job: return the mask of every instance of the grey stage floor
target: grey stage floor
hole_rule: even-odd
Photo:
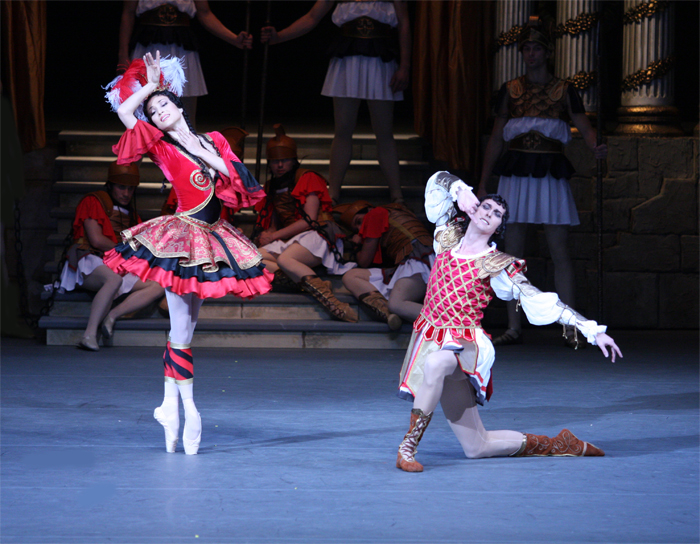
[[[605,458],[466,459],[440,412],[424,436],[418,458],[427,466],[423,474],[406,474],[394,468],[396,449],[407,427],[411,405],[393,396],[403,353],[371,351],[230,351],[195,348],[196,398],[204,426],[202,447],[198,456],[164,453],[162,429],[151,416],[162,395],[161,349],[112,347],[93,354],[70,348],[51,348],[24,341],[2,341],[2,543],[9,543],[360,542],[434,543],[451,542],[699,542],[699,457],[698,342],[697,333],[639,332],[616,335],[626,357],[614,365],[603,359],[594,347],[576,353],[560,346],[556,329],[528,333],[528,344],[500,349],[495,369],[495,395],[481,413],[487,429],[508,428],[551,435],[566,427],[606,450]]]

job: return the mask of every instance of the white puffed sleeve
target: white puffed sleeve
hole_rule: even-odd
[[[509,276],[506,270],[502,270],[499,274],[491,279],[491,287],[498,298],[506,301],[513,300],[518,300],[527,317],[529,322],[535,325],[544,325],[556,322],[563,325],[576,326],[586,338],[589,343],[596,345],[596,335],[607,331],[607,327],[592,320],[588,320],[573,309],[561,302],[556,293],[548,292],[543,292],[530,284],[525,275],[519,272]]]
[[[439,227],[444,225],[457,214],[454,208],[454,203],[457,199],[457,193],[461,190],[473,190],[466,183],[456,176],[445,171],[439,171],[430,177],[427,183],[425,191],[425,207],[427,219]]]

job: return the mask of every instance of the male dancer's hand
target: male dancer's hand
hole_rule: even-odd
[[[457,204],[460,210],[470,215],[474,213],[480,204],[479,200],[474,194],[472,190],[466,189],[460,189],[457,194]]]
[[[606,358],[608,357],[608,347],[610,350],[611,358],[611,362],[614,363],[616,358],[616,354],[621,358],[623,357],[622,353],[611,337],[604,333],[599,333],[601,334],[596,335],[596,342],[598,346],[601,350]]]

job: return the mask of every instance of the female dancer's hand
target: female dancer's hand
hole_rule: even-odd
[[[621,358],[623,357],[622,353],[611,337],[604,333],[599,333],[601,334],[596,335],[596,342],[606,358],[608,357],[608,347],[610,350],[611,358],[611,362],[615,363],[616,354]]]
[[[275,28],[271,26],[266,26],[261,29],[261,43],[268,43],[271,45],[277,44],[279,40],[277,32]]]
[[[143,58],[147,72],[147,79],[149,83],[153,83],[159,86],[160,82],[161,69],[160,66],[160,53],[159,51],[156,52],[156,56],[155,60],[149,51]]]
[[[180,126],[175,131],[177,141],[191,154],[199,157],[205,150],[199,138],[188,129],[190,128],[184,128]]]

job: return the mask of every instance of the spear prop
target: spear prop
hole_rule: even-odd
[[[262,70],[261,83],[259,120],[257,146],[255,174],[255,178],[259,180],[260,178],[261,160],[263,133],[264,113],[268,59],[269,45],[269,41],[264,44]],[[267,5],[267,13],[265,26],[269,26],[271,17],[271,0],[268,0]]]
[[[247,102],[248,77],[249,67],[249,49],[244,49],[242,82],[241,101],[241,107],[240,128],[245,130],[246,126]],[[245,32],[250,34],[250,24],[251,0],[247,0],[246,15]],[[244,139],[241,142],[241,147],[243,147]]]
[[[597,159],[597,188],[596,192],[597,196],[597,247],[598,251],[597,268],[598,283],[597,304],[599,322],[604,322],[603,291],[603,189],[604,159]],[[603,143],[602,100],[602,81],[601,58],[601,41],[600,39],[602,12],[601,12],[596,25],[596,65],[597,83],[596,88],[597,102],[596,107],[597,111],[596,124],[596,145],[599,146]]]

